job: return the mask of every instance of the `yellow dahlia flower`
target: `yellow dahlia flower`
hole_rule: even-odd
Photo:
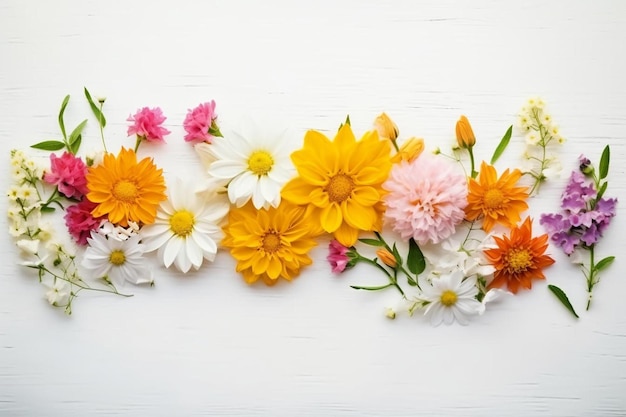
[[[332,234],[343,245],[347,247],[352,246],[357,240],[359,231],[381,230],[382,226],[381,216],[384,209],[381,200],[385,192],[381,186],[388,176],[391,166],[389,141],[380,141],[376,131],[369,131],[357,142],[349,124],[345,124],[339,130],[333,142],[321,133],[311,130],[306,133],[303,148],[290,155],[299,175],[283,187],[282,196],[285,200],[307,207],[307,215],[325,231]]]
[[[240,208],[231,208],[228,217],[228,223],[224,228],[225,237],[221,244],[230,249],[230,253],[237,262],[236,271],[241,273],[248,284],[252,284],[260,278],[267,285],[273,285],[281,278],[290,280],[298,275],[302,267],[309,265],[313,262],[308,254],[311,248],[316,245],[315,236],[315,226],[311,224],[310,218],[306,216],[304,208],[283,201],[277,208],[257,210],[251,202]]]

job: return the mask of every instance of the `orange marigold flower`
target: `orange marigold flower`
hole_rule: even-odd
[[[465,115],[462,115],[456,124],[456,136],[458,145],[462,148],[471,148],[476,144],[476,139],[473,130],[469,121]]]
[[[542,269],[551,265],[556,261],[548,255],[544,254],[548,246],[548,235],[544,234],[538,237],[532,238],[532,221],[528,216],[521,226],[513,228],[509,236],[493,237],[498,247],[484,251],[486,258],[495,267],[494,279],[487,288],[502,287],[506,282],[508,289],[516,294],[520,286],[529,289],[532,285],[531,279],[545,279]]]
[[[109,222],[126,227],[129,221],[145,224],[151,224],[155,220],[157,208],[160,202],[166,199],[165,193],[166,188],[161,169],[157,169],[151,158],[145,158],[138,162],[135,152],[130,149],[122,148],[117,157],[109,153],[104,156],[103,162],[99,165],[90,167],[86,176],[88,189],[87,198],[98,206],[91,212],[94,217],[108,215]]]
[[[495,224],[499,223],[511,228],[521,220],[520,213],[529,208],[525,200],[529,197],[527,187],[515,187],[522,174],[520,170],[516,169],[511,172],[507,168],[498,180],[496,169],[483,161],[481,165],[480,174],[477,180],[469,177],[468,190],[468,204],[465,210],[467,220],[472,221],[484,216],[482,227],[486,232],[490,231]]]

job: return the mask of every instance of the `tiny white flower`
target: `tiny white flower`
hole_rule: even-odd
[[[139,242],[141,238],[137,235],[133,236],[126,240],[122,241],[112,239],[108,239],[92,230],[91,237],[87,239],[89,245],[85,252],[84,257],[81,265],[96,277],[101,278],[107,277],[114,285],[122,285],[126,281],[136,284],[152,283],[152,274],[148,268],[144,265],[143,252],[144,254],[144,245]]]
[[[215,159],[211,164],[208,170],[210,176],[222,181],[224,185],[228,184],[228,196],[231,203],[241,207],[251,200],[257,209],[273,207],[277,207],[282,199],[280,193],[284,184],[292,177],[294,169],[290,157],[290,152],[284,132],[266,132],[255,128],[243,133],[234,133],[227,138],[215,137],[208,150]]]
[[[17,246],[20,250],[23,255],[36,255],[39,249],[40,239],[21,239],[16,242]]]
[[[177,179],[172,186],[168,187],[169,199],[161,203],[157,211],[155,222],[142,228],[140,234],[146,246],[146,252],[158,250],[158,256],[167,268],[174,264],[176,268],[185,273],[191,269],[198,270],[205,259],[211,262],[215,259],[218,247],[218,243],[222,236],[222,231],[219,224],[228,212],[230,206],[224,195],[203,193],[199,194],[194,193],[192,189],[184,184],[181,180]]]
[[[483,298],[477,314],[481,315],[485,313],[486,308],[486,304],[494,301],[500,299],[504,295],[513,295],[511,292],[497,288],[495,288],[488,291]]]
[[[53,285],[47,284],[45,285],[50,289],[46,292],[46,296],[49,303],[54,306],[64,306],[68,303],[70,295],[70,285],[65,281],[58,278]]]
[[[541,138],[540,139],[540,135],[535,132],[530,132],[532,133],[527,134],[525,138],[527,144],[533,146],[537,145],[539,142]]]
[[[464,274],[460,271],[455,271],[451,273],[432,278],[431,285],[422,284],[422,293],[417,297],[422,301],[428,303],[424,312],[425,315],[430,315],[430,320],[432,325],[437,326],[443,322],[448,325],[456,321],[463,325],[468,323],[467,317],[478,313],[481,307],[481,303],[475,299],[478,292],[476,284],[476,278],[471,277],[464,280]]]

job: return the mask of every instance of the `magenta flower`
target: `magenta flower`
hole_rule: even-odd
[[[97,229],[105,216],[98,218],[94,218],[91,213],[96,208],[97,204],[92,202],[86,199],[77,204],[67,207],[65,216],[64,217],[68,230],[70,234],[79,245],[87,245],[87,238],[90,237],[90,232]]]
[[[386,222],[407,241],[412,238],[421,245],[431,242],[436,244],[453,234],[457,225],[464,219],[465,214],[464,209],[467,204],[467,184],[465,175],[458,170],[456,166],[441,158],[427,154],[423,154],[412,162],[403,161],[394,165],[387,180],[382,187],[390,192],[383,198],[387,208],[384,217]]]
[[[158,107],[151,109],[147,107],[140,108],[135,115],[128,118],[127,121],[135,123],[129,127],[127,133],[130,136],[136,133],[138,139],[145,140],[152,142],[165,142],[164,136],[170,134],[171,132],[160,125],[167,119],[163,115],[162,110]]]
[[[51,166],[51,171],[44,174],[43,180],[49,184],[56,185],[60,193],[69,198],[74,198],[80,200],[87,192],[86,179],[87,167],[81,159],[70,153],[64,152],[62,156],[58,158],[53,152],[50,156]]]
[[[189,109],[184,121],[183,126],[187,134],[184,138],[185,141],[190,142],[206,142],[211,143],[213,138],[218,132],[216,124],[217,115],[215,112],[215,101],[213,100],[210,102],[202,103],[193,109]]]
[[[342,245],[337,240],[333,239],[329,244],[329,253],[327,259],[331,266],[333,273],[341,273],[347,268],[351,266],[350,263],[351,259],[348,255],[350,251],[350,249]]]

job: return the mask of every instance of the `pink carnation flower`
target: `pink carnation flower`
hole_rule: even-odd
[[[66,208],[66,213],[64,217],[68,230],[71,235],[78,244],[83,245],[87,245],[87,238],[90,237],[90,232],[98,228],[104,216],[99,218],[94,218],[91,213],[96,208],[97,204],[92,202],[87,199],[85,199],[77,204],[72,205]]]
[[[388,179],[382,186],[389,191],[384,200],[386,206],[385,219],[402,238],[407,240],[412,238],[421,245],[431,242],[436,244],[453,234],[456,226],[464,219],[464,209],[467,204],[467,185],[465,175],[457,169],[455,165],[441,158],[427,154],[423,154],[411,163],[403,161],[392,168]]]
[[[86,179],[87,167],[81,159],[70,153],[64,152],[61,157],[57,157],[54,153],[50,155],[51,167],[51,171],[45,173],[43,178],[46,183],[58,186],[59,192],[69,198],[81,199],[87,192]]]
[[[348,266],[350,259],[348,255],[349,250],[350,249],[340,244],[337,240],[333,239],[329,245],[329,253],[327,259],[331,266],[333,273],[340,273],[344,271]]]
[[[128,118],[127,121],[135,123],[129,127],[127,132],[128,136],[135,134],[140,138],[152,142],[165,142],[163,137],[171,132],[160,125],[167,119],[163,115],[162,110],[158,107],[151,109],[147,107],[144,107],[139,109],[135,115]]]
[[[206,142],[211,143],[213,136],[209,132],[212,125],[217,117],[215,110],[216,105],[214,100],[201,104],[193,109],[189,109],[184,121],[183,126],[187,134],[184,138],[185,141],[190,142]]]

